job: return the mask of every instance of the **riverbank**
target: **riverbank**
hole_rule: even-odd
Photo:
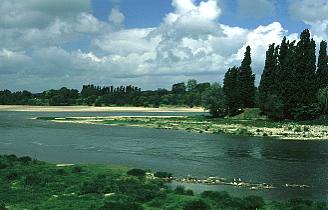
[[[247,136],[270,137],[289,140],[328,140],[328,125],[323,122],[296,122],[288,121],[276,122],[270,121],[264,118],[249,118],[245,115],[229,118],[215,119],[204,116],[121,116],[99,117],[72,117],[62,118],[42,117],[37,119],[49,120],[54,122],[96,124],[104,124],[114,126],[130,126],[163,129],[167,129],[184,130],[193,132],[217,134],[242,135]]]
[[[170,209],[185,210],[198,209],[202,210],[221,209],[264,209],[271,210],[294,209],[328,209],[327,204],[322,202],[295,200],[284,203],[264,201],[261,197],[255,196],[250,196],[243,198],[233,197],[224,192],[216,192],[206,191],[200,194],[194,194],[192,190],[187,190],[182,187],[178,187],[175,189],[170,189],[164,184],[171,180],[166,178],[170,174],[162,172],[160,173],[153,173],[140,169],[130,169],[126,167],[110,165],[72,164],[53,164],[31,159],[30,157],[17,157],[14,155],[0,155],[0,209],[108,209],[117,210],[122,209],[151,210]]]
[[[111,107],[105,107],[83,106],[35,106],[15,105],[0,105],[0,112],[2,111],[19,112],[204,112],[204,109],[200,107],[188,108],[190,107],[161,107],[157,108],[143,107],[124,107],[126,106],[120,107],[115,106]]]

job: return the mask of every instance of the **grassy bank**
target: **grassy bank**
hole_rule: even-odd
[[[147,175],[144,170],[135,169],[133,170],[123,167],[103,165],[75,165],[65,164],[57,165],[34,160],[28,157],[23,157],[19,158],[14,155],[0,156],[0,209],[105,209],[120,210],[124,209],[169,210],[179,209],[183,210],[238,209],[266,209],[270,210],[291,209],[328,209],[327,204],[317,202],[297,200],[292,200],[286,203],[272,202],[264,202],[262,198],[254,196],[242,198],[232,197],[224,192],[205,192],[201,194],[194,195],[192,191],[179,187],[174,190],[167,189],[164,185],[166,181],[164,179],[156,178]],[[160,177],[165,177],[167,173],[156,173]]]
[[[235,117],[221,118],[216,119],[204,116],[186,116],[182,117],[162,116],[151,116],[141,117],[137,116],[123,117],[77,117],[61,118],[43,117],[37,119],[49,120],[59,122],[82,123],[105,124],[110,125],[131,126],[146,127],[151,128],[184,130],[202,133],[227,134],[250,136],[272,137],[282,139],[305,140],[328,140],[328,124],[324,121],[297,122],[289,121],[276,122],[268,120],[262,116],[259,115],[259,109],[248,109],[243,113]]]

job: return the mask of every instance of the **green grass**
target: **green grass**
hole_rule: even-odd
[[[153,210],[184,210],[186,209],[191,210],[196,209],[200,210],[233,209],[237,210],[258,208],[271,210],[294,209],[314,209],[312,210],[328,209],[325,203],[298,200],[290,201],[286,203],[272,202],[265,203],[262,198],[252,196],[244,198],[240,198],[232,197],[224,192],[205,192],[199,195],[193,195],[193,192],[180,187],[176,190],[166,189],[164,180],[158,179],[150,179],[144,176],[137,176],[127,175],[130,169],[121,166],[80,164],[71,166],[59,167],[53,164],[35,160],[28,157],[19,158],[13,155],[0,156],[0,209],[102,209],[110,209],[114,210],[127,209],[136,210],[140,209]],[[104,195],[110,193],[109,197]],[[130,170],[133,171],[143,171],[141,170]]]

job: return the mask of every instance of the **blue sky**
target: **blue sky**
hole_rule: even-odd
[[[118,7],[125,16],[126,17],[125,26],[128,28],[151,27],[155,27],[159,25],[166,14],[173,10],[171,1],[167,0],[123,0],[119,1],[107,0],[92,0],[92,11],[94,16],[101,20],[105,21],[107,20],[112,8]],[[274,11],[271,13],[261,16],[257,16],[257,14],[252,14],[252,11],[246,12],[241,14],[239,10],[239,0],[221,0],[220,3],[222,5],[223,11],[220,20],[221,23],[233,26],[239,26],[249,28],[254,28],[260,25],[266,25],[278,20],[283,26],[293,33],[297,33],[309,26],[300,20],[292,16],[291,15],[288,10],[289,5],[287,0],[281,0],[273,1]],[[196,0],[196,4],[200,2],[200,0]]]
[[[250,45],[252,49],[252,68],[258,82],[262,72],[267,48],[273,42],[279,44],[284,36],[291,40],[298,39],[299,34],[304,28],[309,28],[318,45],[321,40],[328,38],[328,0],[162,0],[69,0],[0,0],[0,89],[20,90],[25,89],[35,92],[64,86],[79,89],[83,84],[110,85],[135,85],[144,89],[169,88],[174,83],[195,79],[199,81],[222,82],[223,75],[229,67],[240,64],[246,46]]]

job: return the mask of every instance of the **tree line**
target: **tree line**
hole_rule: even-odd
[[[265,64],[258,89],[254,85],[255,78],[251,68],[251,50],[249,46],[246,49],[245,55],[240,67],[233,67],[228,69],[224,78],[222,91],[224,95],[225,107],[223,115],[235,115],[241,110],[245,108],[259,107],[263,114],[267,115],[270,119],[279,120],[287,119],[302,120],[310,120],[318,118],[320,115],[327,114],[328,108],[328,75],[327,42],[321,40],[318,61],[316,61],[316,42],[311,38],[310,31],[306,29],[301,33],[299,42],[287,40],[285,36],[279,46],[274,43],[270,45],[266,53]]]
[[[202,96],[212,85],[209,83],[198,83],[196,80],[192,79],[186,83],[182,82],[181,83],[173,84],[171,90],[164,89],[150,90],[143,91],[141,88],[130,85],[126,86],[98,86],[91,84],[87,85],[83,85],[82,90],[80,91],[76,89],[70,89],[63,87],[57,90],[53,89],[34,94],[26,90],[22,91],[14,92],[7,90],[0,91],[0,104],[7,105],[36,105],[69,106],[73,105],[106,106],[116,105],[119,106],[133,106],[158,107],[162,105],[185,106],[193,107],[194,106],[202,106]]]

